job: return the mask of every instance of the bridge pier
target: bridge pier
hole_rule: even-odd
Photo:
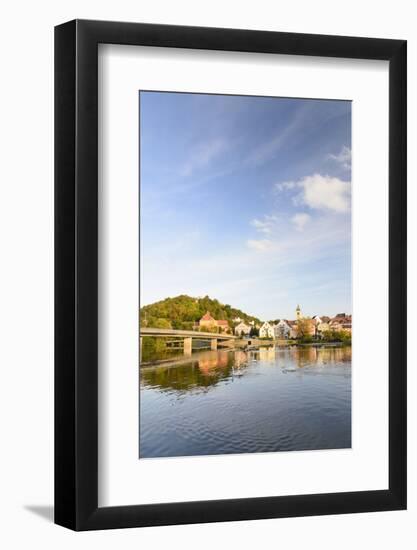
[[[185,337],[184,340],[184,345],[183,347],[184,351],[184,355],[188,355],[187,356],[192,354],[192,338],[190,337]]]
[[[213,333],[188,330],[163,329],[148,327],[140,327],[139,358],[140,362],[142,361],[143,351],[143,337],[164,338],[168,346],[173,349],[179,349],[183,344],[183,352],[186,357],[192,355],[192,343],[193,339],[205,341],[210,341],[210,345],[205,346],[205,350],[208,346],[211,350],[216,350],[222,346],[228,347],[232,347],[234,342],[238,338],[234,335],[230,335]]]

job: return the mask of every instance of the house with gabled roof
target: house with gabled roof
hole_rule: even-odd
[[[207,311],[202,317],[199,321],[199,324],[200,328],[212,328],[218,325],[215,319],[211,316],[209,311]]]
[[[222,332],[227,332],[229,329],[229,324],[227,320],[216,320],[214,317],[213,318],[208,310],[204,316],[199,320],[198,325],[200,330],[211,330],[214,328],[218,328]]]
[[[344,313],[339,313],[329,321],[329,325],[330,329],[336,331],[345,331],[351,333],[352,327],[352,315],[347,315]]]
[[[259,337],[262,338],[269,338],[273,339],[274,337],[274,331],[272,326],[269,322],[265,321],[259,330]]]
[[[278,323],[277,323],[273,326],[274,334],[274,338],[277,339],[286,339],[290,338],[291,328],[287,320],[284,319],[280,319]]]
[[[242,336],[249,335],[252,328],[251,325],[247,324],[243,322],[241,322],[234,328],[235,335],[240,336]]]

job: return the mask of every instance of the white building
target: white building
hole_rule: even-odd
[[[314,315],[313,320],[315,322],[316,328],[316,335],[318,336],[322,336],[323,332],[329,331],[330,329],[330,324],[329,326],[330,318],[327,316],[315,316]]]
[[[241,322],[234,328],[235,335],[240,336],[242,336],[249,335],[249,334],[251,330],[251,326],[244,323],[245,322]]]
[[[264,322],[260,329],[259,330],[259,337],[262,338],[274,338],[274,330],[272,326],[267,322]]]
[[[288,339],[290,336],[291,332],[291,328],[285,319],[281,319],[278,323],[273,326],[274,334],[274,338],[277,339]]]

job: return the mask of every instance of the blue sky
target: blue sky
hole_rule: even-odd
[[[140,103],[141,295],[141,306],[178,294],[213,297],[262,319],[295,318],[294,308],[299,303],[305,315],[351,313],[351,103],[347,101],[316,100],[154,92],[140,92]]]

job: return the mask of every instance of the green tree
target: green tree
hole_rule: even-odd
[[[164,318],[156,318],[152,326],[154,328],[167,329],[171,329],[172,327],[171,323],[168,319]]]
[[[248,324],[251,320],[259,324],[260,320],[236,308],[234,308],[229,304],[223,304],[218,301],[207,296],[200,298],[191,297],[186,295],[180,295],[175,297],[165,299],[161,301],[142,307],[140,311],[140,316],[141,326],[154,327],[156,322],[160,319],[164,319],[169,321],[173,329],[179,329],[194,325],[208,310],[215,319],[223,319],[228,321],[231,326],[233,319],[238,317]]]

